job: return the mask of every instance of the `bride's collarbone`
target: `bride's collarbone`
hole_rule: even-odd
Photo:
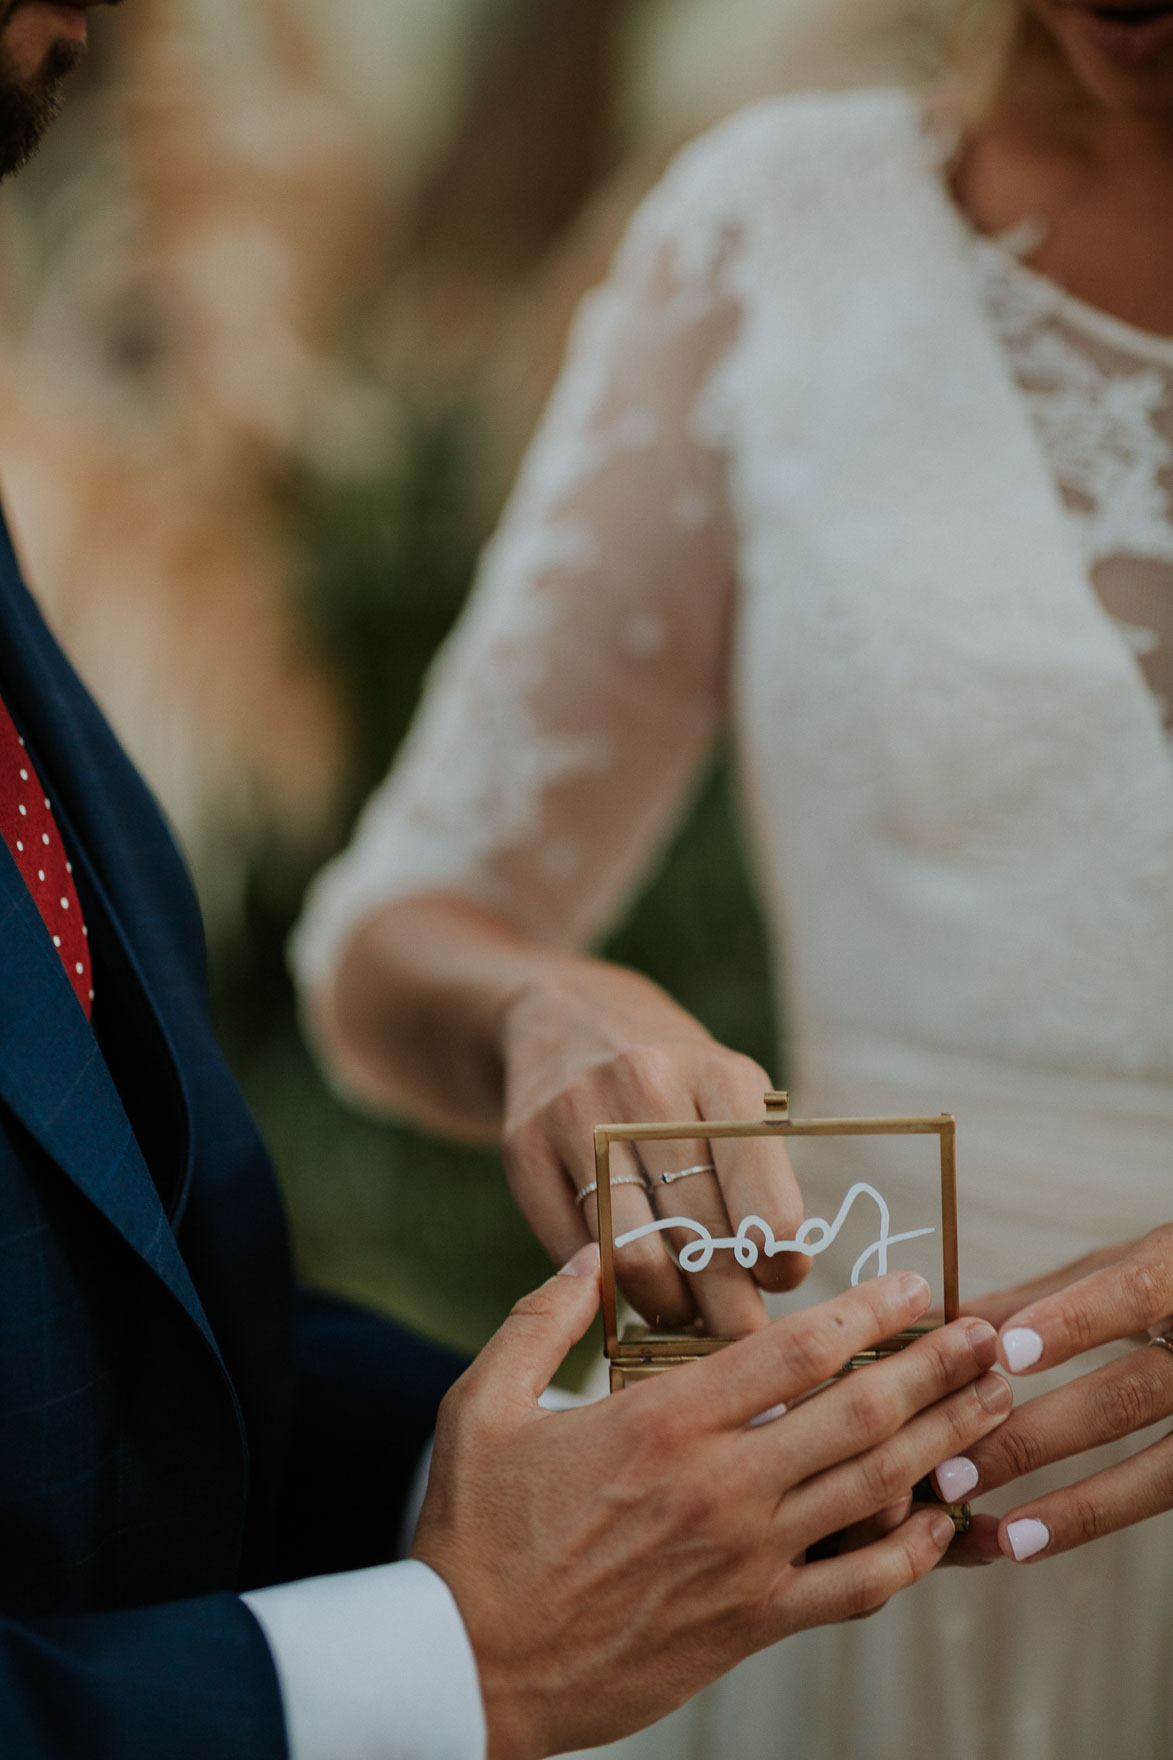
[[[950,177],[953,199],[976,231],[995,238],[1028,224],[1038,229],[1039,243],[1027,259],[1030,266],[1078,299],[1138,329],[1173,338],[1173,160],[1138,167],[1099,167],[1066,151],[1034,152],[1020,139],[994,131],[969,143]]]

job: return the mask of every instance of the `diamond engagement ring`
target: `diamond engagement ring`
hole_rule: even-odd
[[[647,1182],[643,1177],[635,1175],[620,1175],[611,1179],[610,1184],[612,1188],[628,1185],[641,1187],[646,1193],[648,1189]],[[575,1197],[576,1204],[580,1207],[584,1204],[587,1198],[597,1193],[598,1189],[598,1180],[589,1183],[577,1191]]]
[[[659,1176],[660,1183],[666,1186],[697,1174],[708,1173],[716,1174],[717,1170],[713,1163],[704,1163],[691,1166],[677,1172],[663,1173]]]

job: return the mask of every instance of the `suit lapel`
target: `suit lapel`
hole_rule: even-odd
[[[215,1343],[168,1221],[103,1058],[34,903],[6,847],[0,844],[0,1061],[0,1097],[50,1157],[168,1288],[215,1350]]]
[[[180,1061],[154,1002],[143,971],[115,912],[110,896],[60,803],[55,808],[63,837],[74,854],[75,879],[88,928],[97,989],[94,1022],[102,1054],[174,1231],[179,1228],[192,1174],[193,1139],[187,1093],[180,1075]]]
[[[42,1147],[165,1285],[217,1355],[221,1356],[112,1076],[11,855],[0,841],[0,1096]],[[173,1078],[183,1146],[182,1187],[191,1176],[190,1108],[180,1061],[145,976],[140,948],[123,927],[123,916],[139,923],[148,913],[136,911],[137,885],[122,833],[153,832],[151,856],[174,864],[176,884],[169,889],[181,910],[189,890],[181,862],[161,833],[153,801],[42,621],[25,587],[0,515],[0,609],[2,686],[11,711],[24,724],[55,807],[70,828],[90,885],[151,1015]]]

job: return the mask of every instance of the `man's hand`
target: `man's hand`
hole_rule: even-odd
[[[430,1485],[413,1552],[445,1579],[459,1604],[479,1666],[492,1760],[530,1760],[616,1739],[663,1716],[750,1653],[803,1628],[872,1612],[939,1562],[954,1533],[944,1512],[921,1511],[892,1533],[840,1558],[804,1565],[804,1550],[817,1540],[897,1506],[922,1476],[999,1425],[1012,1404],[1009,1385],[986,1370],[995,1358],[994,1330],[982,1320],[962,1320],[804,1400],[858,1351],[891,1337],[927,1311],[929,1287],[909,1273],[878,1279],[598,1405],[553,1415],[537,1403],[563,1356],[588,1327],[598,1304],[598,1251],[587,1246],[563,1273],[525,1299],[443,1403]],[[754,1424],[757,1415],[785,1404],[789,1409],[775,1422]]]

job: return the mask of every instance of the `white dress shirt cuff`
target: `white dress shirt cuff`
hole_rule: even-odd
[[[423,1563],[409,1561],[252,1591],[242,1597],[260,1624],[273,1655],[283,1696],[291,1760],[485,1760],[486,1729],[476,1664],[457,1604],[443,1580]]]

